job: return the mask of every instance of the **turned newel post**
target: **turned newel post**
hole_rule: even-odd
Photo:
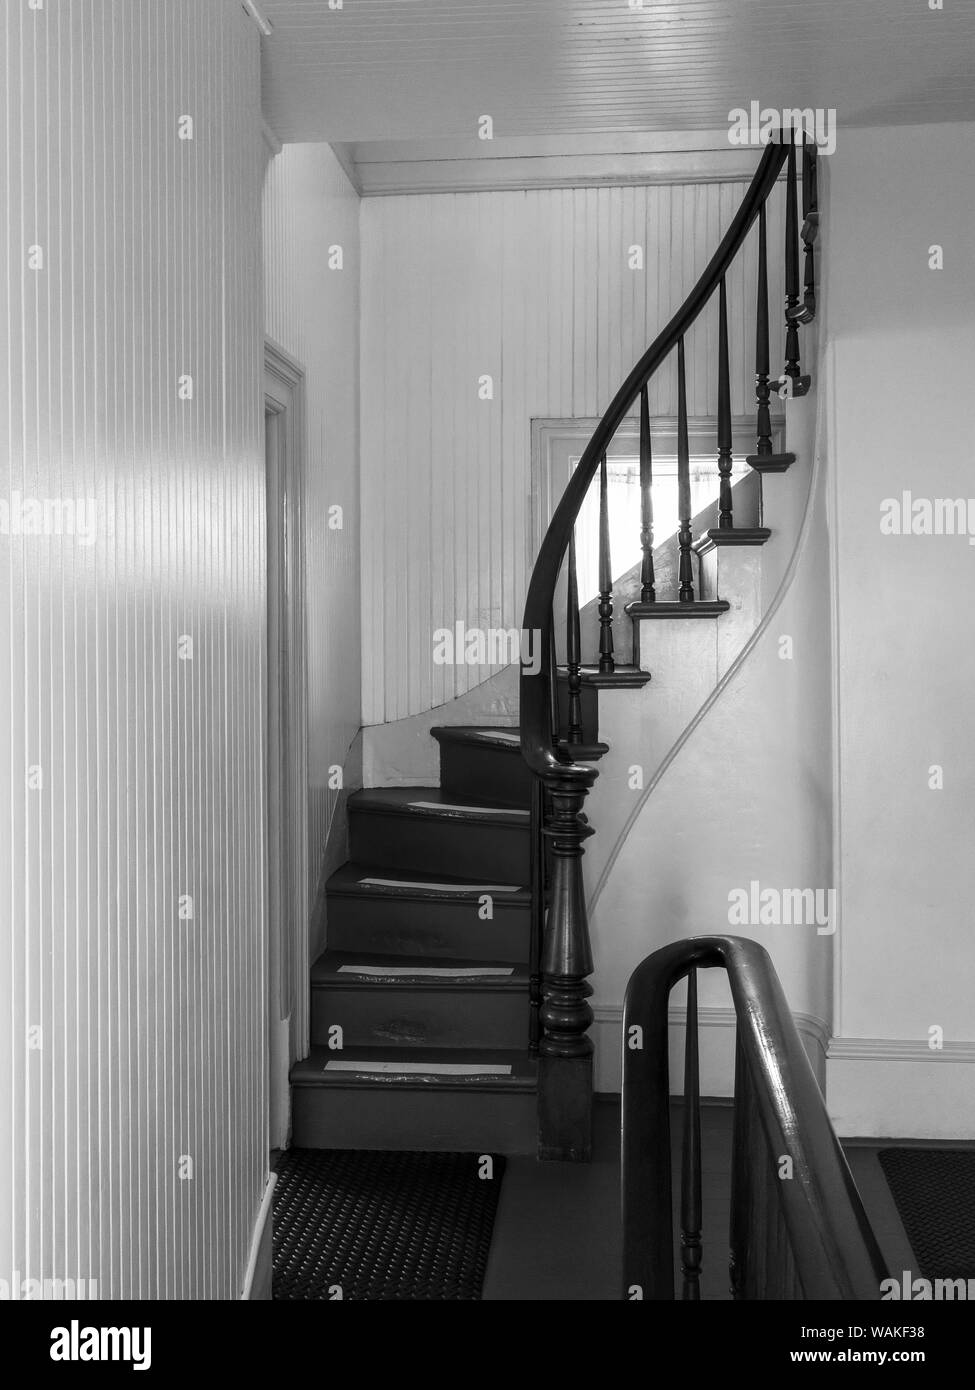
[[[584,767],[566,768],[545,778],[549,807],[544,830],[551,852],[551,879],[542,946],[539,1063],[539,1158],[587,1162],[591,1157],[591,1125],[593,1044],[587,1033],[594,1018],[588,999],[593,990],[587,980],[593,969],[582,869],[583,841],[594,832],[582,814],[587,794],[595,779],[595,771]]]

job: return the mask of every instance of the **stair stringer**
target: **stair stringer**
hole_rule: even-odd
[[[651,704],[655,682],[641,691],[615,693],[600,709],[600,736],[611,745],[590,798],[590,817],[599,832],[588,842],[585,863],[593,944],[598,1090],[618,1089],[622,1000],[629,974],[650,951],[681,936],[729,930],[729,892],[758,879],[763,887],[828,888],[832,886],[832,768],[829,583],[822,392],[789,404],[790,444],[798,461],[773,483],[806,492],[800,511],[794,493],[787,511],[801,518],[787,559],[769,552],[767,564],[782,576],[754,631],[708,692],[698,676],[696,694]],[[757,938],[770,950],[793,1008],[808,1016],[807,1036],[820,1076],[830,1008],[832,938],[815,927],[734,924],[736,933]],[[733,1036],[706,1062],[701,1084],[706,1094],[731,1094]],[[702,978],[701,1013],[729,1018],[727,991]],[[631,790],[627,771],[643,756],[645,785]],[[793,659],[780,659],[780,637],[793,637]],[[766,496],[765,519],[776,530],[775,500]]]

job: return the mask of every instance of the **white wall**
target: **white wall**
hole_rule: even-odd
[[[313,903],[327,865],[326,843],[331,831],[342,842],[336,853],[344,859],[343,798],[329,783],[329,768],[343,767],[345,791],[358,779],[349,754],[360,725],[361,697],[359,535],[359,198],[329,147],[321,144],[287,145],[270,161],[264,195],[265,309],[268,335],[300,362],[305,372],[307,434],[305,516],[308,654],[310,896]],[[342,529],[329,528],[329,507],[342,507]],[[329,267],[329,248],[341,248],[341,269]],[[322,945],[316,923],[312,959]]]
[[[835,364],[831,442],[837,596],[840,894],[835,1039],[829,1068],[830,1102],[844,1133],[971,1135],[975,1116],[975,956],[970,906],[975,892],[975,746],[970,725],[975,684],[974,552],[963,536],[882,536],[880,502],[908,490],[922,498],[975,496],[971,455],[975,424],[971,375],[975,358],[975,245],[971,234],[975,165],[970,157],[975,127],[958,125],[843,132],[830,162],[831,208],[826,259],[829,294],[827,332]],[[944,790],[929,790],[929,766],[944,766]],[[944,270],[927,267],[932,244],[944,246]],[[944,1029],[944,1051],[928,1049],[928,1029]]]
[[[237,1297],[267,1172],[264,1078],[264,502],[260,344],[260,124],[257,32],[234,0],[104,0],[98,4],[6,5],[0,70],[7,123],[0,158],[0,498],[97,499],[100,520],[93,545],[76,535],[0,535],[0,720],[0,881],[3,885],[0,1082],[0,1276],[96,1278],[100,1297]],[[177,400],[177,377],[192,374],[194,399]],[[177,140],[179,116],[193,115],[194,140]],[[43,269],[28,269],[28,247],[43,247]],[[182,897],[192,897],[193,920],[180,920]],[[183,638],[192,639],[192,659],[179,659]]]
[[[593,417],[604,411],[630,368],[685,298],[741,202],[745,183],[719,183],[367,198],[362,202],[362,541],[363,700],[366,725],[422,713],[468,691],[495,669],[432,664],[433,632],[461,620],[473,627],[520,627],[527,576],[532,418]],[[729,280],[733,413],[751,412],[754,400],[755,232]],[[688,411],[697,415],[716,414],[717,302],[687,343]],[[675,369],[660,373],[650,397],[653,414],[676,415]],[[780,358],[781,257],[773,255],[770,295],[774,361]],[[487,373],[494,379],[494,400],[478,400],[478,378]],[[627,268],[632,245],[645,248],[645,271]],[[770,248],[782,246],[778,206],[769,228]]]

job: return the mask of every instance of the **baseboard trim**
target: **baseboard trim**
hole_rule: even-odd
[[[840,1137],[952,1141],[969,1139],[975,1127],[975,1086],[968,1065],[975,1063],[975,1041],[946,1041],[941,1050],[930,1049],[926,1039],[833,1038],[823,1020],[802,1012],[792,1015],[826,1099],[832,1122]],[[699,1009],[700,1077],[701,1093],[718,1099],[733,1096],[735,1011],[730,1007]],[[621,1087],[622,1057],[622,1006],[602,1004],[594,1007],[595,1083],[598,1092],[618,1093]],[[683,1084],[682,1068],[685,1015],[682,1006],[669,1009],[672,1093],[680,1094]]]
[[[833,1037],[830,1041],[827,1051],[828,1060],[889,1062],[894,1061],[907,1061],[971,1063],[975,1062],[975,1041],[946,1041],[940,1049],[932,1049],[925,1039],[890,1039]]]
[[[837,1037],[830,1041],[827,1057],[827,1098],[834,1127],[843,1138],[868,1136],[890,1140],[897,1138],[946,1141],[970,1139],[975,1125],[975,1088],[970,1067],[975,1061],[975,1043],[968,1041],[945,1042],[942,1049],[930,1049],[926,1039],[882,1039]]]
[[[272,1171],[269,1176],[254,1226],[242,1290],[240,1297],[242,1301],[269,1301],[272,1296],[273,1212],[273,1195],[278,1175]]]

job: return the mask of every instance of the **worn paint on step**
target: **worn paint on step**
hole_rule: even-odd
[[[327,1063],[323,1070],[384,1075],[436,1075],[459,1076],[511,1076],[512,1069],[510,1065],[494,1064],[439,1063],[419,1062],[373,1062],[332,1060]]]
[[[516,885],[453,883],[443,883],[418,880],[402,880],[373,877],[364,877],[358,881],[365,886],[412,888],[427,891],[492,893],[505,892],[517,893],[522,890]]]
[[[337,973],[374,977],[390,977],[419,978],[428,977],[454,979],[510,977],[514,972],[514,967],[496,968],[396,967],[381,966],[347,965],[339,966]]]

